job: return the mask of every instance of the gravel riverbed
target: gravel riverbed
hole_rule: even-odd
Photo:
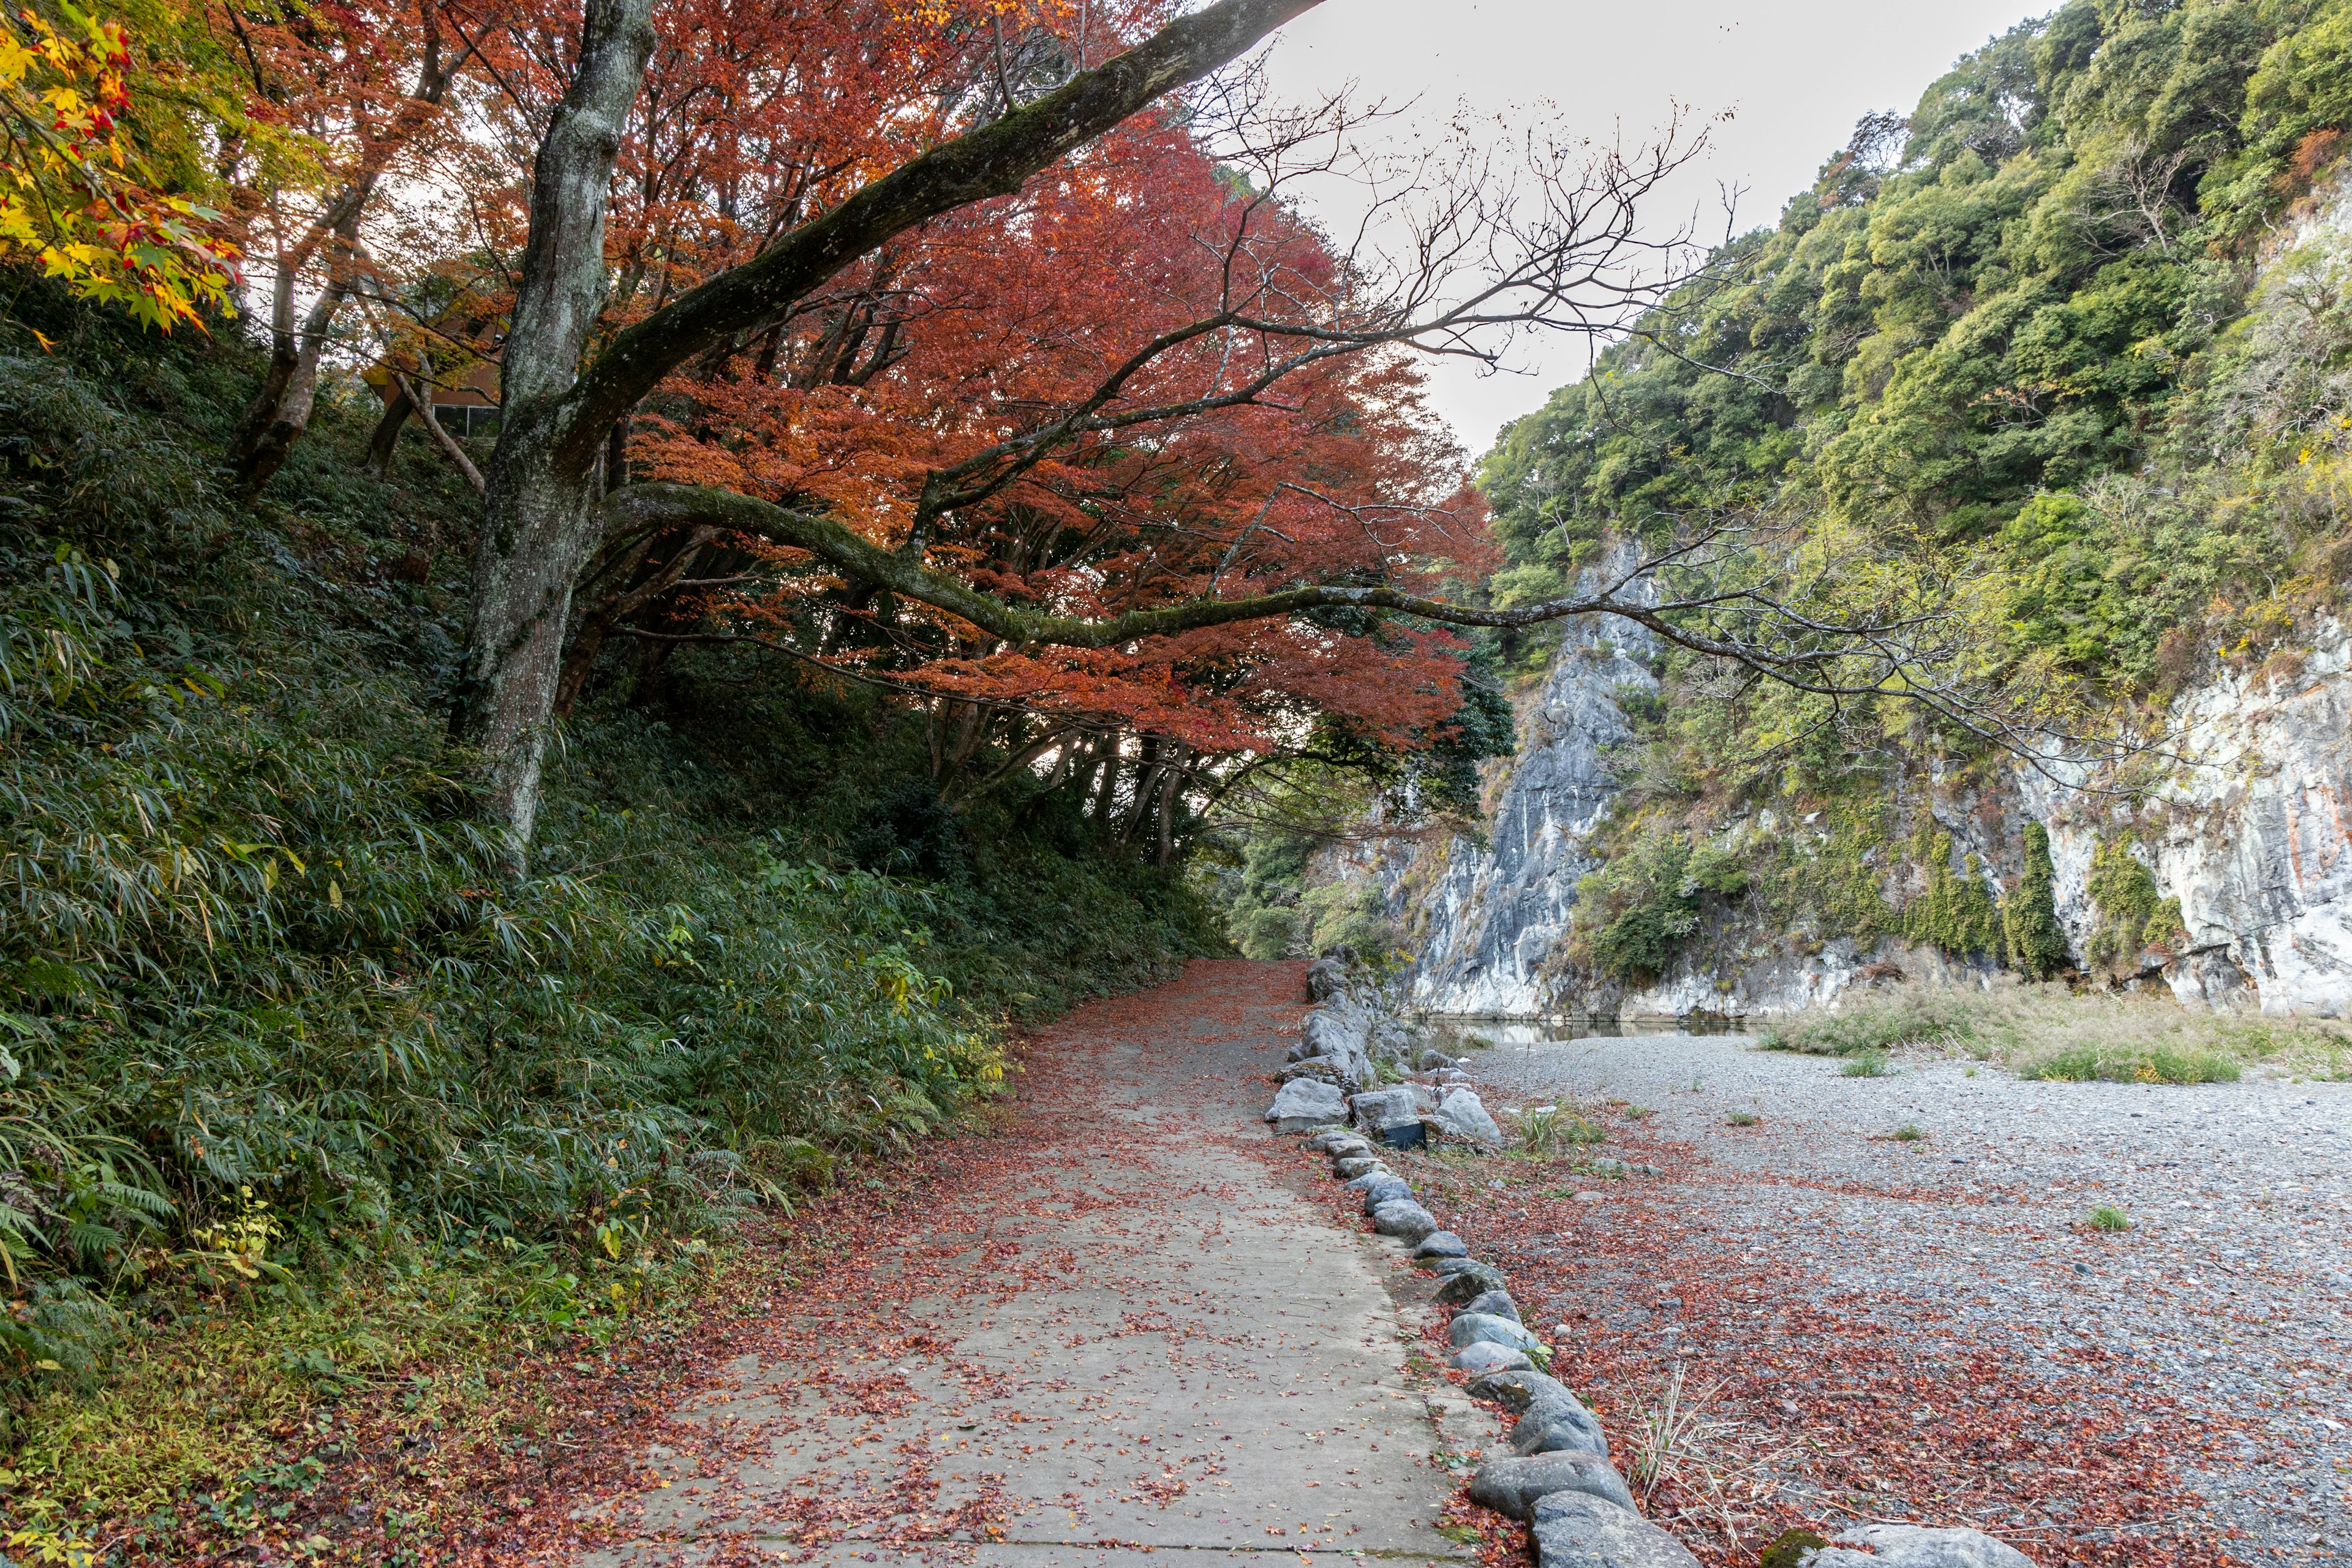
[[[1845,1077],[1841,1060],[1762,1052],[1742,1035],[1656,1035],[1508,1043],[1475,1054],[1473,1069],[1491,1107],[1579,1104],[1611,1131],[1608,1142],[1552,1162],[1428,1163],[1439,1217],[1506,1262],[1621,1426],[1656,1407],[1675,1365],[1708,1417],[1664,1485],[1689,1537],[1719,1531],[1722,1562],[1776,1523],[1871,1516],[1973,1523],[2011,1539],[2041,1563],[2352,1562],[2352,1382],[2347,1368],[2352,1086],[2259,1079],[2197,1087],[2024,1081],[1962,1060],[1899,1060],[1889,1077]],[[1660,1175],[1595,1173],[1593,1155],[1655,1165]],[[2088,1223],[2099,1205],[2130,1215],[2131,1229],[2105,1233]]]

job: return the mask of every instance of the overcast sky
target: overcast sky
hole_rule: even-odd
[[[1415,115],[1437,122],[1465,102],[1482,112],[1558,118],[1581,134],[1605,135],[1620,124],[1629,143],[1664,121],[1676,100],[1706,117],[1728,109],[1735,117],[1713,130],[1714,152],[1653,208],[1668,226],[1703,203],[1713,212],[1717,182],[1748,190],[1739,210],[1742,229],[1774,221],[1786,196],[1811,184],[1821,163],[1845,142],[1856,119],[1874,109],[1910,110],[1921,90],[1961,55],[2028,16],[2046,13],[2057,1],[1957,0],[1916,6],[1879,0],[1329,0],[1284,29],[1269,58],[1276,89],[1291,101],[1313,100],[1354,80],[1365,98],[1417,102]],[[1517,358],[1515,374],[1481,374],[1454,362],[1433,367],[1435,403],[1474,456],[1486,450],[1502,424],[1539,406],[1552,387],[1582,373],[1582,344],[1557,338]]]

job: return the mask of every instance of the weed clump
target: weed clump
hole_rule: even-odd
[[[1842,1076],[1853,1078],[1874,1078],[1892,1076],[1895,1070],[1890,1058],[1885,1051],[1878,1049],[1865,1049],[1848,1058],[1841,1069]]]
[[[1927,1135],[1916,1122],[1906,1122],[1896,1127],[1889,1136],[1894,1141],[1905,1142],[1916,1142],[1924,1141]]]
[[[2071,1048],[2021,1068],[2021,1078],[2063,1082],[2111,1081],[2185,1085],[2239,1081],[2242,1071],[2237,1063],[2213,1050],[2158,1046],[2143,1048],[2084,1046]]]
[[[1748,1127],[1757,1125],[1761,1120],[1756,1113],[1743,1110],[1736,1110],[1727,1114],[1726,1121],[1727,1125],[1735,1127]]]
[[[1963,994],[1944,988],[1923,988],[1868,998],[1848,1006],[1801,1021],[1782,1022],[1767,1030],[1759,1043],[1761,1049],[1848,1057],[1904,1047],[1951,1048],[1974,1039],[1977,1026]]]
[[[2115,1205],[2103,1204],[2095,1206],[2090,1212],[2087,1222],[2093,1228],[2102,1232],[2117,1233],[2134,1228],[2135,1223],[2126,1212]]]
[[[1536,1110],[1522,1119],[1518,1127],[1520,1152],[1538,1158],[1562,1154],[1574,1148],[1605,1142],[1608,1135],[1604,1128],[1565,1108]]]

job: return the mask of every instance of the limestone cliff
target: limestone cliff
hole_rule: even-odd
[[[2012,868],[2015,832],[2029,816],[2049,828],[2059,916],[2077,961],[2085,963],[2100,917],[2087,889],[2099,842],[2127,843],[2153,872],[2159,897],[2179,899],[2188,941],[2146,951],[2120,983],[2163,980],[2182,1001],[2225,1009],[2342,1016],[2352,1005],[2352,629],[2330,621],[2304,653],[2244,672],[2224,668],[2173,704],[2164,781],[2135,809],[2092,780],[2065,784],[2020,763],[2005,770],[1990,798],[1947,793],[1934,797],[1937,820],[1994,871]],[[1646,634],[1601,623],[1574,629],[1521,718],[1521,749],[1494,797],[1486,843],[1396,846],[1358,858],[1354,873],[1381,877],[1416,953],[1409,982],[1415,1005],[1433,1013],[1497,1016],[1766,1016],[1826,1001],[1874,966],[1955,977],[1965,964],[1889,939],[1864,946],[1833,931],[1780,932],[1734,920],[1710,927],[1654,986],[1628,989],[1562,962],[1561,949],[1575,922],[1578,881],[1601,863],[1592,839],[1616,797],[1632,730],[1618,702],[1625,692],[1652,690]],[[1805,834],[1809,825],[1764,815],[1723,827],[1727,834]]]

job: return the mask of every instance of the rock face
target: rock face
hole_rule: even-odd
[[[1563,1491],[1542,1498],[1536,1505],[1531,1526],[1539,1568],[1698,1568],[1698,1561],[1672,1536],[1625,1507],[1580,1491]]]
[[[1804,1559],[1809,1568],[2032,1568],[2032,1561],[2021,1552],[1988,1535],[1969,1529],[1922,1527],[1904,1524],[1872,1523],[1852,1529],[1832,1538],[1832,1544]]]
[[[2274,1015],[2352,1016],[2352,627],[2333,621],[2324,626],[2293,671],[2226,673],[2185,694],[2173,707],[2174,747],[2189,758],[2157,793],[2158,807],[2135,825],[2161,895],[2179,898],[2189,936],[2183,954],[2149,952],[2141,959],[2183,1002]],[[2098,921],[2085,887],[2095,846],[2119,830],[2107,801],[2068,791],[2021,769],[2019,783],[2028,810],[2050,828],[2060,919],[2078,956]]]
[[[1491,848],[1482,854],[1465,839],[1448,846],[1446,864],[1429,897],[1429,933],[1411,976],[1414,1005],[1444,1014],[1531,1016],[1553,1006],[1544,963],[1568,931],[1578,880],[1600,864],[1587,845],[1618,792],[1603,750],[1633,739],[1633,731],[1616,702],[1620,689],[1654,691],[1658,684],[1645,665],[1655,641],[1646,630],[1623,623],[1593,619],[1570,622],[1559,655],[1532,709],[1520,717],[1522,745],[1488,829]]]
[[[2050,833],[2059,915],[2077,961],[2087,964],[2099,914],[2086,891],[2094,851],[2102,841],[2135,843],[2163,899],[2179,898],[2189,937],[2181,952],[2147,949],[2126,983],[2165,984],[2182,1003],[2272,1015],[2352,1016],[2352,625],[2329,620],[2294,658],[2246,672],[2222,668],[2183,693],[2169,710],[2168,748],[2182,757],[2136,818],[2121,816],[2115,795],[2059,783],[2020,763],[1990,795],[1938,803],[1935,812],[1961,851],[2013,872],[2025,822],[2041,821]],[[1830,932],[1821,942],[1784,941],[1785,932],[1734,929],[1711,956],[1693,950],[1647,990],[1629,990],[1556,962],[1574,920],[1578,881],[1600,865],[1591,840],[1619,791],[1607,749],[1633,738],[1619,698],[1656,689],[1644,662],[1653,649],[1649,633],[1619,623],[1591,622],[1572,626],[1536,701],[1521,716],[1522,746],[1491,813],[1486,848],[1459,838],[1440,848],[1398,844],[1379,866],[1404,918],[1421,921],[1420,951],[1409,976],[1413,1005],[1433,1013],[1498,1016],[1770,1015],[1827,1004],[1874,965],[1891,963],[1911,978],[1973,979],[1982,969],[1889,939],[1866,948]],[[1807,824],[1761,815],[1747,826],[1779,837],[1811,831]]]

